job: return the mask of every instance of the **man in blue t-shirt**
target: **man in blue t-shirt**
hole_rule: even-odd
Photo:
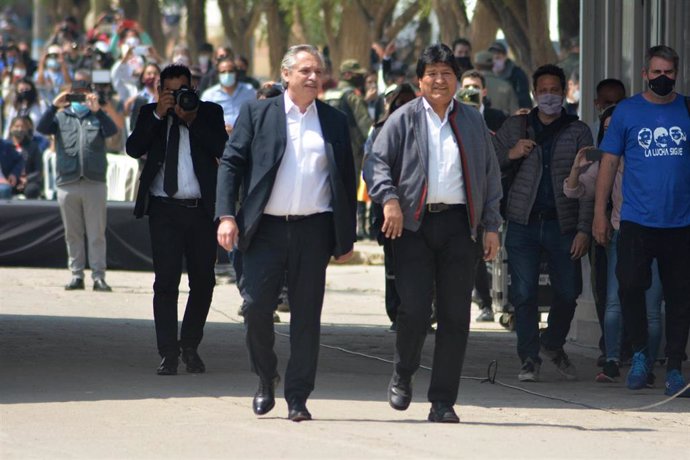
[[[666,302],[666,351],[667,363],[666,394],[673,395],[686,387],[681,371],[690,328],[690,143],[687,136],[690,131],[690,118],[684,97],[673,91],[678,71],[679,56],[672,48],[656,45],[648,50],[642,76],[649,83],[646,91],[621,102],[616,109],[600,148],[604,151],[597,182],[593,234],[599,243],[606,244],[611,233],[606,214],[607,203],[621,156],[625,156],[625,165],[617,271],[624,322],[635,352],[627,380],[628,389],[640,389],[646,386],[648,372],[646,352],[647,326],[644,291],[651,285],[651,262],[657,258]]]

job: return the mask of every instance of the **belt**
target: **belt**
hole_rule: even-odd
[[[322,215],[327,213],[325,212],[321,213],[317,213],[306,215],[277,215],[265,214],[263,216],[274,220],[278,220],[284,222],[294,222]]]
[[[535,211],[530,213],[529,220],[532,221],[543,221],[554,220],[558,218],[557,211],[554,209],[547,210]]]
[[[432,213],[438,213],[447,211],[452,210],[462,210],[466,209],[466,204],[456,204],[434,203],[426,204],[426,208],[427,212]]]
[[[200,198],[190,199],[178,199],[166,197],[156,196],[150,196],[153,200],[168,204],[176,205],[181,207],[190,208],[196,208],[202,206],[202,201]]]

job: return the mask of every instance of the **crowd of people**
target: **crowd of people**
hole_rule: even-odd
[[[540,66],[530,77],[513,61],[501,40],[475,53],[468,39],[426,47],[413,69],[395,60],[395,42],[373,45],[369,69],[353,58],[343,60],[336,72],[320,50],[310,45],[291,46],[282,61],[280,79],[261,83],[248,74],[249,62],[229,47],[202,44],[193,62],[187,47],[177,44],[163,57],[137,23],[109,10],[86,32],[70,17],[59,24],[37,63],[30,58],[26,42],[6,41],[0,62],[3,85],[0,197],[40,198],[44,192],[43,156],[55,152],[57,190],[72,278],[64,289],[84,289],[87,253],[95,290],[106,292],[106,152],[125,152],[141,162],[135,217],[149,216],[155,276],[153,304],[161,375],[176,375],[180,355],[189,373],[206,371],[198,350],[213,293],[217,247],[231,253],[242,298],[250,361],[260,382],[252,407],[261,416],[273,408],[279,375],[273,345],[275,310],[285,292],[291,309],[291,356],[284,379],[290,420],[309,420],[306,402],[314,388],[326,267],[331,257],[346,261],[357,239],[377,238],[385,253],[386,312],[397,335],[394,371],[389,386],[389,404],[402,411],[410,405],[413,379],[427,333],[437,334],[429,396],[431,422],[458,422],[454,408],[468,335],[472,300],[482,309],[477,321],[495,321],[486,263],[494,260],[501,246],[505,246],[522,382],[538,382],[544,358],[567,380],[582,378],[564,348],[582,288],[581,257],[590,257],[592,287],[602,332],[597,382],[616,382],[623,366],[630,366],[625,382],[630,390],[653,386],[658,360],[666,360],[665,394],[674,395],[686,386],[681,372],[690,326],[690,202],[690,103],[674,91],[679,65],[677,53],[664,45],[649,49],[642,74],[649,89],[631,96],[621,81],[610,77],[597,84],[595,104],[601,123],[593,129],[579,119],[578,45],[574,41],[560,63]],[[545,253],[552,294],[546,328],[540,329],[538,296],[541,259]],[[186,262],[190,291],[179,338],[177,308],[183,258]],[[665,332],[666,350],[659,350]]]

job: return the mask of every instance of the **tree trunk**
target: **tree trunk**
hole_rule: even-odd
[[[529,57],[529,69],[533,70],[544,64],[557,62],[557,57],[550,39],[548,5],[546,0],[530,0],[530,13],[527,17],[528,22],[526,31],[529,37],[530,49],[531,53]]]
[[[488,49],[491,43],[495,40],[497,32],[500,26],[498,18],[484,0],[477,2],[471,26],[470,40],[472,44],[473,53]]]
[[[331,51],[331,58],[334,71],[337,71],[342,61],[346,59],[356,59],[362,67],[368,68],[371,45],[374,39],[373,32],[365,11],[354,1],[344,1],[338,31],[334,38],[329,39],[328,44]]]
[[[192,57],[192,61],[196,61],[197,51],[202,43],[206,42],[205,0],[185,0],[187,11],[187,27],[186,40],[190,53]]]
[[[574,38],[579,37],[580,21],[580,0],[558,0],[558,24],[561,50],[567,49],[571,39]]]
[[[251,3],[241,0],[218,0],[218,4],[221,11],[221,17],[224,30],[226,36],[229,40],[235,54],[245,56],[252,62],[253,36],[264,8],[264,3],[267,5],[275,2],[265,2],[257,0]]]
[[[433,0],[432,4],[439,22],[440,34],[441,42],[451,46],[454,40],[460,37],[464,37],[469,39],[469,25],[466,13],[464,0]]]
[[[148,8],[142,8],[139,12],[138,21],[151,38],[154,46],[159,52],[164,52],[166,43],[162,28],[162,16],[158,1],[151,1]],[[190,50],[195,56],[196,49]]]
[[[120,0],[119,5],[123,9],[125,18],[132,19],[138,17],[139,7],[137,0]]]
[[[269,50],[270,76],[279,81],[280,73],[280,67],[282,58],[287,50],[287,46],[290,33],[290,25],[287,20],[287,15],[286,11],[282,10],[277,2],[268,2],[265,12],[267,21],[267,38]]]

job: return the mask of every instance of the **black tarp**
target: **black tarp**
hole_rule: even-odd
[[[0,200],[0,266],[15,266],[63,268],[67,266],[67,256],[64,238],[64,231],[57,202],[38,200],[18,200],[4,201]],[[107,269],[152,270],[151,249],[147,218],[137,219],[133,216],[134,202],[107,202],[107,228],[106,232],[107,250]]]

